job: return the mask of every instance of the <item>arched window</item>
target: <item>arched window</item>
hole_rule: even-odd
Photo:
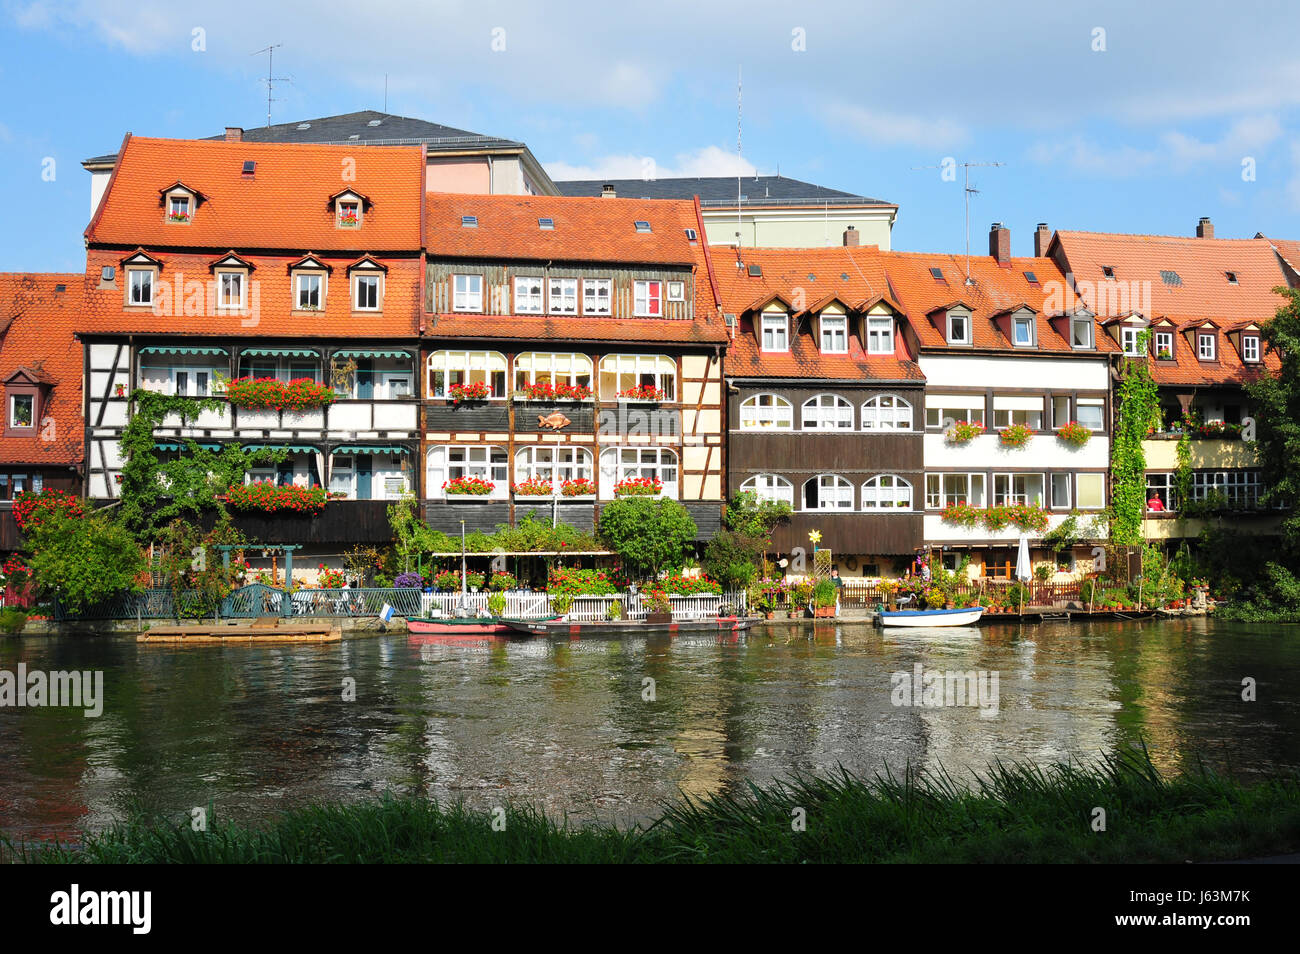
[[[676,366],[672,358],[662,355],[621,354],[604,356],[599,366],[600,396],[602,401],[612,401],[621,397],[628,399],[655,399],[665,401],[675,401]]]
[[[552,386],[561,385],[591,387],[593,366],[591,358],[585,354],[571,353],[531,352],[517,355],[514,364],[514,388],[522,391],[527,385],[548,384]]]
[[[853,406],[845,399],[835,394],[821,394],[809,399],[802,405],[802,430],[833,430],[853,428]]]
[[[599,491],[600,498],[606,500],[615,498],[615,488],[620,481],[634,478],[659,479],[662,484],[662,497],[676,498],[678,494],[678,457],[672,450],[660,448],[607,448],[601,452]]]
[[[462,478],[473,478],[493,484],[491,491],[486,496],[493,498],[505,498],[509,495],[508,457],[505,449],[497,446],[476,446],[445,445],[431,447],[427,453],[426,464],[426,487],[428,497],[438,499],[456,499],[462,495],[449,494],[443,484]]]
[[[770,394],[758,394],[745,399],[740,406],[740,430],[775,429],[793,430],[793,406],[788,400],[778,395]]]
[[[861,509],[866,510],[889,509],[912,509],[912,487],[909,482],[895,475],[880,475],[869,479],[863,483]]]
[[[911,430],[913,418],[912,406],[900,397],[886,394],[873,397],[864,402],[861,409],[863,430]]]
[[[790,481],[777,475],[767,474],[760,474],[752,477],[743,482],[740,488],[742,492],[754,492],[759,500],[783,501],[793,507],[794,503],[793,487]]]
[[[853,487],[849,481],[837,475],[822,475],[808,479],[803,486],[803,510],[853,510]]]
[[[501,353],[486,351],[448,350],[434,352],[429,355],[427,366],[427,397],[432,398],[447,398],[451,396],[448,389],[454,385],[487,384],[491,389],[489,400],[504,400],[506,396],[506,359]]]
[[[580,478],[593,481],[592,455],[589,450],[579,447],[533,446],[517,450],[515,458],[515,483],[522,483],[530,479],[550,481],[556,494],[561,494],[564,482]]]

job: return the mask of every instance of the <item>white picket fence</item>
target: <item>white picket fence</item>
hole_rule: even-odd
[[[606,596],[576,596],[566,617],[577,622],[594,622],[608,619],[611,606],[617,601],[623,607],[622,619],[643,619],[646,613],[641,594],[624,593]],[[746,603],[744,591],[721,594],[701,594],[669,597],[674,621],[681,621],[716,617],[722,604],[727,603],[738,612],[744,613]],[[461,594],[452,593],[422,593],[422,613],[427,616],[454,616],[463,601],[471,614],[487,613],[489,592]],[[506,601],[505,616],[520,619],[539,618],[554,614],[549,595],[543,592],[517,590],[505,592]]]

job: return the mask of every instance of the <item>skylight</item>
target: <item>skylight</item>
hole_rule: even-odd
[[[942,269],[937,267],[931,267],[929,270],[933,278],[937,281],[945,281]]]
[[[638,220],[634,222],[635,230],[642,233],[648,233],[652,231],[651,227],[649,222],[644,220]]]
[[[748,274],[752,277],[762,277],[762,269],[761,265],[755,264],[748,265]]]
[[[251,176],[255,173],[256,161],[252,160],[244,160],[242,164],[242,175],[247,176]]]
[[[311,123],[307,122],[302,122],[295,127],[299,130],[306,130],[311,128]]]
[[[1027,281],[1031,284],[1038,284],[1038,280],[1035,273],[1032,271],[1026,271],[1024,274]]]
[[[1102,266],[1102,269],[1104,277],[1113,279],[1115,275],[1113,267],[1109,266]]]
[[[693,242],[697,241],[698,236],[696,230],[692,228],[687,228],[684,230],[688,241]]]
[[[538,219],[539,228],[545,230],[550,230],[554,228],[554,223],[553,218],[547,217],[543,217]]]
[[[382,124],[382,119],[374,119],[369,121],[368,121],[367,125],[371,127],[376,127]]]
[[[1225,273],[1229,284],[1235,285],[1239,284],[1236,272],[1229,271]]]
[[[1159,274],[1162,280],[1165,284],[1174,287],[1182,286],[1182,279],[1176,271],[1168,270],[1161,270]]]
[[[474,215],[465,215],[461,217],[462,227],[477,227],[478,223],[477,217]]]

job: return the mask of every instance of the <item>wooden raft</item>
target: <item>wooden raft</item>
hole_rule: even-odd
[[[200,643],[255,642],[262,643],[314,641],[339,641],[342,636],[342,625],[335,620],[313,621],[290,620],[279,617],[263,617],[251,620],[231,620],[218,623],[191,623],[157,626],[138,634],[137,642]]]

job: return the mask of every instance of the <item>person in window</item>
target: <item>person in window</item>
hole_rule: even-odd
[[[1157,491],[1153,493],[1147,504],[1149,510],[1155,512],[1162,512],[1166,509],[1163,501]]]

